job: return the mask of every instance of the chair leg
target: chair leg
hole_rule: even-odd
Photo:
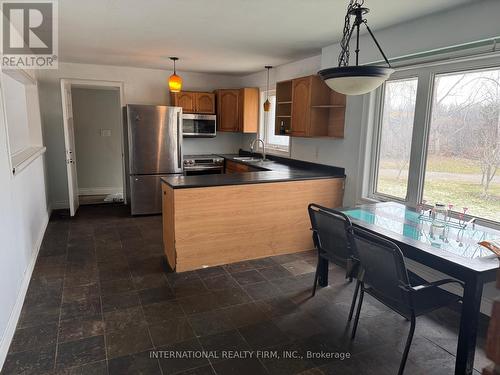
[[[352,319],[353,314],[356,303],[359,290],[360,286],[360,281],[358,280],[356,284],[355,290],[353,296],[349,314],[348,321],[350,322]]]
[[[403,375],[405,366],[409,352],[413,337],[415,329],[416,322],[416,318],[413,314],[411,317],[411,325],[409,333],[407,339],[402,359],[401,360],[398,375]]]
[[[351,339],[354,339],[356,332],[359,320],[359,318],[363,301],[364,293],[363,285],[361,283],[360,288],[360,294],[357,309],[354,323],[351,336]]]
[[[312,296],[314,297],[316,292],[319,276],[319,266],[320,260],[318,255],[318,260],[315,274],[313,287]]]

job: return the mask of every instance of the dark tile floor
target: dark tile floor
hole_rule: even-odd
[[[409,323],[368,297],[363,309],[356,341],[350,341],[346,319],[354,285],[345,282],[342,270],[331,266],[330,287],[320,290],[314,298],[309,298],[316,259],[313,252],[279,256],[178,274],[167,272],[162,254],[161,216],[131,218],[123,206],[82,206],[76,218],[70,220],[60,213],[54,215],[49,224],[26,298],[15,336],[1,375],[26,374],[120,375],[131,374],[253,374],[295,374],[310,375],[335,374],[396,374]],[[459,316],[458,309],[442,309],[429,316],[418,319],[416,334],[409,358],[406,374],[453,374]],[[219,354],[226,350],[254,351],[254,358],[150,358],[152,351],[215,351]],[[306,351],[349,353],[350,359],[307,358]],[[298,354],[304,358],[264,358],[265,349]],[[474,365],[478,370],[487,363],[480,348]],[[482,320],[479,343],[483,346],[487,319]]]

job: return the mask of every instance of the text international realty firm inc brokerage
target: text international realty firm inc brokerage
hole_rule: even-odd
[[[281,351],[273,350],[259,350],[255,351],[249,350],[239,350],[214,351],[192,350],[185,350],[183,351],[150,351],[150,358],[169,359],[197,359],[201,358],[214,359],[249,359],[253,358],[268,359],[332,359],[341,360],[350,359],[351,356],[351,352],[329,352],[321,351],[317,352],[307,351],[304,353],[294,350]]]

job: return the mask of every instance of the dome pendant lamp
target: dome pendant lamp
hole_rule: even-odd
[[[264,111],[269,113],[271,104],[269,100],[269,79],[270,69],[273,67],[271,66],[265,66],[265,67],[267,70],[267,77],[266,100],[263,105]]]
[[[168,82],[170,91],[176,93],[181,91],[182,85],[182,78],[176,74],[176,64],[175,64],[178,59],[178,57],[170,57],[170,61],[172,59],[174,68],[173,73],[169,78]]]
[[[341,46],[341,51],[338,60],[338,67],[334,67],[321,70],[318,73],[328,86],[335,91],[347,95],[362,95],[374,90],[385,82],[394,71],[391,66],[386,56],[367,23],[367,20],[362,17],[369,12],[369,8],[363,7],[364,0],[350,0],[346,15]],[[363,23],[388,66],[359,66],[359,37],[360,27]],[[349,66],[349,44],[354,31],[356,29],[356,66]],[[355,18],[351,27],[351,16]]]

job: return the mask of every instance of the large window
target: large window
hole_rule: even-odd
[[[499,58],[481,61],[482,68],[477,67],[478,62],[438,64],[431,67],[418,68],[397,72],[394,79],[387,82],[379,92],[379,107],[376,130],[374,136],[374,159],[372,165],[371,195],[375,198],[402,200],[414,206],[422,202],[432,205],[437,202],[452,205],[455,212],[463,212],[465,208],[467,214],[491,221],[500,222],[500,64]]]
[[[500,163],[500,69],[435,75],[432,105],[432,115],[430,124],[423,196],[425,200],[433,202],[438,201],[453,204],[461,211],[465,206],[474,215],[500,222],[500,176],[496,173]]]
[[[275,135],[275,121],[276,99],[276,94],[274,90],[269,92],[269,100],[271,104],[270,112],[265,112],[261,110],[260,126],[259,131],[259,136],[265,143],[267,152],[281,154],[289,154],[289,136]],[[267,91],[261,91],[261,109],[267,97]]]
[[[386,82],[384,99],[382,110],[380,133],[380,141],[377,178],[376,190],[378,193],[396,197],[402,199],[406,199],[412,135],[414,119],[417,84],[417,79],[411,79],[397,80]]]

